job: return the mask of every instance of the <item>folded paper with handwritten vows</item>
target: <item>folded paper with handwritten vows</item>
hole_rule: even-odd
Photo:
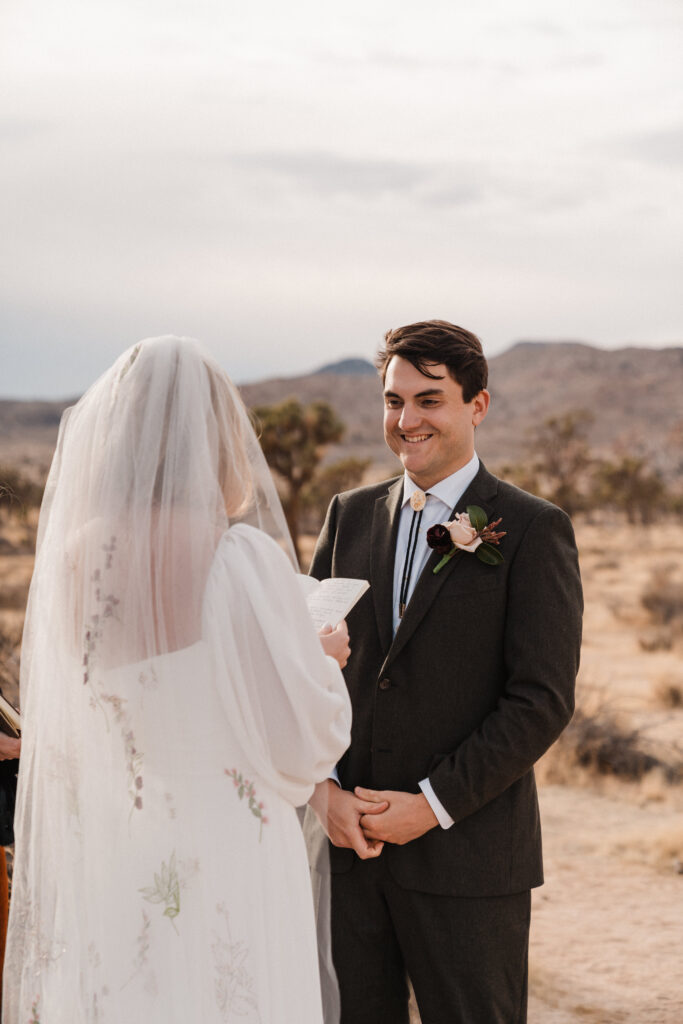
[[[308,576],[300,575],[298,576],[313,622],[318,630],[328,622],[334,629],[354,606],[360,598],[369,588],[370,584],[367,580],[344,578],[330,578],[320,581]]]

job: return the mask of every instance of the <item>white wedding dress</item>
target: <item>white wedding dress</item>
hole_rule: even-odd
[[[5,1024],[220,1024],[320,1024],[322,1017],[311,890],[302,832],[294,809],[310,797],[314,783],[325,778],[349,743],[350,705],[338,664],[323,654],[291,566],[274,541],[251,526],[230,528],[219,542],[206,586],[200,640],[186,648],[104,672],[94,692],[83,685],[69,713],[87,718],[84,751],[71,750],[68,736],[49,751],[53,770],[37,780],[26,773],[36,813],[69,813],[70,842],[57,848],[48,863],[19,848],[5,983]],[[76,783],[75,761],[105,763],[109,782],[104,790]]]
[[[322,1012],[312,895],[302,834],[296,812],[346,749],[350,738],[350,705],[340,668],[324,655],[295,575],[293,554],[281,506],[247,411],[225,372],[194,340],[165,337],[143,341],[124,352],[64,416],[41,510],[36,560],[25,624],[21,668],[22,742],[15,822],[15,861],[4,978],[3,1023],[12,1024],[322,1024]],[[334,1009],[334,984],[323,995]]]

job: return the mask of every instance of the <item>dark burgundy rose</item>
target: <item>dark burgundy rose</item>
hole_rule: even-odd
[[[448,554],[453,546],[448,529],[443,524],[438,524],[428,529],[426,537],[429,547],[435,550],[442,555]]]

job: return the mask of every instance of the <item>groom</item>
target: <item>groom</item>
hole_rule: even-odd
[[[338,781],[320,783],[311,802],[331,841],[333,954],[341,991],[342,1024],[407,1024],[407,974],[412,980],[423,1024],[523,1024],[526,1018],[530,889],[542,883],[541,838],[533,765],[570,721],[579,655],[582,601],[576,549],[570,521],[561,510],[492,476],[474,451],[475,430],[488,412],[487,364],[477,337],[445,321],[428,321],[389,331],[377,362],[384,385],[384,439],[403,464],[404,476],[334,497],[311,566],[312,575],[368,578],[372,587],[347,617],[353,651],[345,674],[353,705],[352,744],[338,765]],[[428,547],[426,531],[470,507],[479,507],[496,534],[501,560],[489,565],[478,557],[466,521],[456,539],[465,545],[435,573],[443,554]]]

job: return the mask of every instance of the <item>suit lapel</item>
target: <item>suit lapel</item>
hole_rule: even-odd
[[[463,558],[474,557],[467,552],[460,551],[435,575],[433,571],[442,556],[436,552],[432,552],[419,578],[387,655],[382,670],[395,658],[420,623],[445,582],[453,572],[457,572]],[[450,519],[454,517],[455,513],[465,512],[468,505],[477,505],[484,510],[491,522],[493,509],[490,503],[496,496],[498,481],[481,464],[478,473],[452,511]],[[394,541],[392,552],[396,550]]]
[[[389,489],[387,494],[377,499],[374,506],[372,525],[371,574],[373,600],[382,650],[388,650],[392,642],[393,620],[393,589],[395,550],[400,516],[399,516],[403,487],[403,480],[401,476]]]

